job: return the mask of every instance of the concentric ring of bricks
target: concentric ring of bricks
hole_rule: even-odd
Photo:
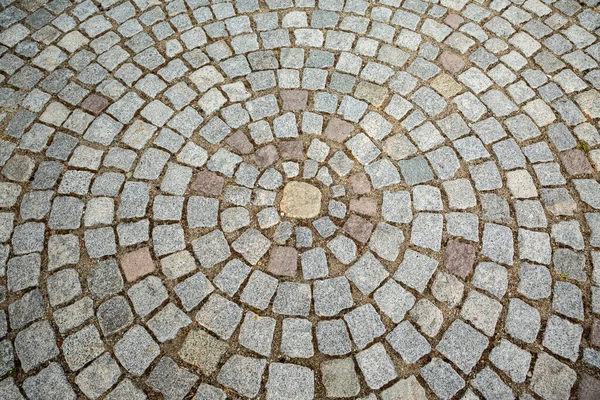
[[[13,5],[1,10],[0,57],[3,136],[0,140],[0,265],[6,275],[1,317],[0,395],[10,398],[99,398],[169,398],[220,399],[240,396],[273,399],[343,397],[380,398],[510,398],[534,394],[543,398],[593,398],[599,392],[600,336],[598,281],[600,210],[598,110],[598,13],[567,0],[548,5],[534,0],[512,5],[496,1],[486,6],[450,1],[435,6],[415,0],[399,4],[323,1],[315,5],[247,1],[207,5],[202,0],[161,4],[104,1],[99,8],[89,0],[76,5],[57,0],[34,12],[35,4]]]

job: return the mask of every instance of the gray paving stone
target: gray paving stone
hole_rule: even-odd
[[[402,358],[405,363],[411,364],[416,362],[431,351],[431,347],[427,340],[419,333],[409,321],[405,321],[396,326],[396,327],[392,332],[385,337],[392,347]]]
[[[160,354],[160,349],[146,330],[142,327],[138,325],[133,325],[116,344],[114,348],[115,355],[121,364],[126,369],[132,374],[136,376],[142,375],[147,369],[152,362]]]
[[[220,389],[210,385],[202,383],[198,388],[195,395],[193,399],[196,400],[226,400],[226,395],[224,391]]]
[[[104,302],[98,306],[97,314],[97,318],[104,335],[111,335],[130,325],[133,321],[133,314],[129,305],[123,296],[116,296]]]
[[[269,240],[256,229],[249,229],[239,236],[237,240],[232,243],[232,248],[243,256],[250,264],[255,265],[268,250],[271,244]]]
[[[192,244],[196,257],[203,268],[211,268],[223,261],[225,261],[231,254],[228,244],[223,233],[219,230],[215,230],[192,241]]]
[[[289,282],[280,282],[273,304],[273,311],[278,314],[308,316],[310,311],[311,299],[311,290],[309,285],[305,284]]]
[[[180,358],[185,362],[194,366],[206,375],[212,374],[216,370],[220,360],[229,347],[227,343],[215,338],[204,331],[200,329],[194,329],[189,332],[179,351]]]
[[[192,387],[198,379],[196,375],[184,368],[179,367],[175,361],[169,357],[165,356],[158,363],[149,375],[147,379],[148,384],[156,391],[160,392],[165,398],[174,399],[183,399],[190,391]]]
[[[264,373],[266,365],[266,360],[238,355],[234,355],[228,359],[221,369],[217,377],[219,383],[247,397],[253,397],[257,395],[260,389],[262,377]]]
[[[39,282],[41,263],[40,255],[36,252],[31,254],[14,257],[8,260],[6,264],[6,273],[8,290],[13,292],[22,290],[31,287],[38,286]]]
[[[21,363],[21,367],[24,371],[28,372],[45,362],[54,358],[59,354],[59,350],[56,344],[56,338],[51,326],[48,321],[40,321],[31,325],[17,334],[14,344],[16,354]]]
[[[489,223],[484,225],[482,254],[487,256],[494,261],[505,264],[512,265],[513,263],[514,250],[513,245],[513,234],[509,227],[495,224]]]
[[[443,272],[438,272],[431,287],[432,294],[438,301],[445,302],[451,307],[456,307],[462,300],[464,292],[464,285],[456,276]]]
[[[382,265],[372,253],[366,252],[362,257],[347,270],[345,275],[364,295],[368,295],[378,287],[389,274]]]
[[[443,354],[456,364],[462,370],[468,373],[478,361],[481,355],[488,345],[488,341],[485,337],[465,323],[457,320],[451,325],[445,333],[442,339],[436,348]]]
[[[38,289],[34,289],[22,295],[22,296],[11,303],[8,308],[8,315],[11,329],[17,330],[23,327],[27,324],[40,318],[45,314],[45,302],[40,291]]]
[[[128,296],[133,304],[135,312],[142,317],[145,317],[158,307],[168,298],[168,294],[167,290],[162,283],[160,279],[154,276],[150,276],[131,287],[127,292]]]
[[[532,358],[531,354],[503,338],[500,343],[493,348],[490,354],[490,361],[497,367],[507,374],[514,382],[519,383],[524,382],[530,367],[531,358]]]
[[[93,267],[92,268],[88,276],[87,281],[88,287],[94,296],[100,298],[104,298],[119,292],[123,286],[123,281],[117,262],[111,258],[100,262]]]
[[[70,305],[58,310],[54,312],[53,317],[55,322],[58,327],[60,332],[64,334],[65,332],[78,327],[94,316],[94,311],[93,300],[87,296]]]
[[[508,271],[503,267],[494,263],[480,263],[476,268],[472,281],[475,286],[479,288],[487,291],[497,298],[502,298],[508,289]],[[527,264],[522,264],[521,271],[525,269]]]
[[[316,315],[329,316],[334,316],[343,310],[351,307],[354,303],[349,284],[347,279],[343,277],[331,278],[333,279],[319,280],[315,281],[313,288],[314,304]]]
[[[581,337],[583,330],[581,326],[577,325],[553,315],[549,318],[547,323],[543,341],[544,346],[554,353],[575,362],[579,356],[579,348]]]
[[[472,291],[467,296],[461,310],[461,316],[472,323],[477,328],[489,336],[493,336],[495,331],[496,324],[502,311],[502,305],[497,301],[476,291]]]
[[[284,363],[273,363],[269,365],[269,377],[266,386],[267,393],[266,398],[274,400],[277,399],[286,399],[290,398],[303,399],[309,399],[313,398],[315,389],[314,376],[314,372],[309,368],[297,365]]]
[[[568,398],[576,379],[576,372],[564,364],[560,362],[553,357],[544,352],[541,352],[536,362],[534,367],[530,385],[533,392],[543,397],[556,398]]]
[[[580,320],[584,320],[584,309],[581,289],[573,284],[559,281],[554,283],[554,292],[552,304],[553,310],[565,316]]]
[[[395,279],[416,290],[422,293],[437,267],[438,263],[433,259],[421,253],[409,249],[405,252],[404,259],[393,276]]]
[[[195,318],[201,326],[203,326],[217,334],[220,338],[229,339],[238,326],[242,317],[242,310],[234,303],[217,294],[213,294],[198,312]]]
[[[438,396],[442,399],[449,399],[465,386],[464,380],[454,370],[449,364],[436,357],[421,370],[420,374],[437,396]]]
[[[213,279],[213,283],[228,295],[233,296],[239,289],[243,282],[251,272],[251,268],[240,260],[235,259],[228,262],[217,276]]]
[[[79,373],[75,379],[75,382],[83,393],[90,398],[97,398],[100,396],[116,383],[122,372],[116,362],[112,359],[108,353],[105,353],[94,361],[86,368]]]
[[[275,319],[268,317],[261,317],[249,311],[246,315],[240,329],[239,342],[245,347],[263,356],[268,357],[271,353],[271,346],[275,329]]]
[[[537,310],[521,300],[514,298],[510,300],[507,314],[504,326],[504,330],[511,336],[526,343],[532,343],[535,341],[539,331],[541,323],[541,319],[540,314]]]
[[[488,397],[495,396],[499,398],[513,398],[514,396],[512,391],[509,386],[506,385],[499,376],[488,367],[487,367],[478,373],[473,382],[473,386],[481,392],[484,396]]]
[[[82,293],[81,284],[80,285],[79,275],[75,269],[64,269],[47,278],[47,290],[50,304],[54,307],[61,304],[68,302]]]
[[[349,397],[356,396],[360,390],[360,385],[358,377],[355,371],[355,365],[352,358],[345,358],[341,359],[324,361],[321,365],[321,370],[323,382],[328,397]]]
[[[62,347],[62,351],[69,368],[73,371],[79,370],[103,353],[105,349],[104,344],[101,339],[98,330],[92,325],[88,325],[79,331],[70,335],[63,340]]]
[[[390,357],[387,353],[382,343],[377,343],[355,355],[359,367],[368,386],[372,389],[378,389],[397,377],[397,373]]]
[[[52,362],[37,374],[26,379],[23,384],[23,389],[29,398],[36,398],[57,399],[76,399],[76,395],[67,379],[63,369],[58,363]]]
[[[179,298],[185,310],[190,311],[198,305],[210,294],[214,291],[214,287],[204,274],[199,272],[176,285],[174,289],[175,293]]]

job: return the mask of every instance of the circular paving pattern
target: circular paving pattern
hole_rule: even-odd
[[[599,399],[600,393],[600,136],[597,129],[600,115],[600,19],[595,0],[438,1],[284,0],[213,2],[206,0],[29,0],[0,2],[0,278],[0,399],[172,399],[215,400],[253,398],[272,400],[342,398],[365,399]]]

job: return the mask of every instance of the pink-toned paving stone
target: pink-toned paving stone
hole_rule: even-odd
[[[344,230],[349,236],[362,243],[366,243],[369,239],[371,235],[373,228],[373,224],[364,218],[357,215],[353,215],[348,218],[343,227]]]
[[[577,400],[598,400],[600,397],[600,380],[586,373],[582,373],[580,383],[579,381],[578,395]]]
[[[224,178],[220,176],[215,173],[208,171],[200,171],[191,185],[192,189],[207,195],[214,196],[219,196],[223,190],[224,184]]]
[[[456,29],[464,22],[464,18],[456,14],[452,13],[447,15],[447,16],[444,20],[445,23],[454,29]]]
[[[594,170],[586,156],[585,152],[581,150],[577,149],[573,149],[562,152],[560,155],[561,160],[568,174],[574,176],[593,174]]]
[[[300,111],[305,109],[307,105],[308,99],[308,91],[298,90],[281,90],[281,96],[283,103],[283,109],[286,111]]]
[[[377,199],[370,197],[362,197],[358,199],[351,199],[350,204],[350,211],[369,216],[375,216],[377,213]]]
[[[472,272],[476,254],[474,246],[451,239],[447,242],[444,257],[444,263],[447,269],[454,274],[464,279]]]
[[[365,172],[360,172],[353,175],[349,177],[351,192],[354,194],[367,194],[371,192],[371,187],[369,179]]]
[[[349,123],[338,118],[331,118],[329,122],[325,129],[324,134],[327,138],[338,142],[342,142],[346,140],[350,135],[355,128]]]
[[[93,113],[94,114],[99,115],[107,106],[108,108],[109,101],[105,98],[96,94],[92,94],[85,99],[81,104],[82,108]]]
[[[268,267],[268,271],[276,275],[293,277],[296,275],[298,258],[298,252],[295,248],[286,246],[276,246],[271,249],[271,252]]]
[[[450,51],[447,50],[441,53],[440,59],[441,65],[448,71],[453,74],[457,74],[462,71],[465,67],[465,62],[462,57]]]
[[[255,150],[253,145],[244,133],[238,130],[233,134],[226,139],[226,143],[233,148],[242,154],[250,154]]]
[[[302,160],[304,156],[304,144],[300,141],[293,140],[295,141],[288,141],[280,142],[278,145],[279,152],[281,156],[282,160]]]
[[[265,168],[274,164],[277,160],[279,156],[277,150],[274,145],[269,145],[262,147],[255,152],[252,157],[256,165],[261,168]]]
[[[124,254],[121,258],[121,266],[128,282],[132,282],[155,271],[155,267],[148,247],[143,247],[143,248]]]

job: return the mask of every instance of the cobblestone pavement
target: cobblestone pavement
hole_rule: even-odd
[[[417,399],[600,399],[600,95],[600,19],[595,0],[443,0],[427,2],[420,0],[235,0],[229,2],[202,0],[0,0],[0,375],[0,399],[178,399],[213,400],[255,398],[271,400],[349,398],[366,400]]]

